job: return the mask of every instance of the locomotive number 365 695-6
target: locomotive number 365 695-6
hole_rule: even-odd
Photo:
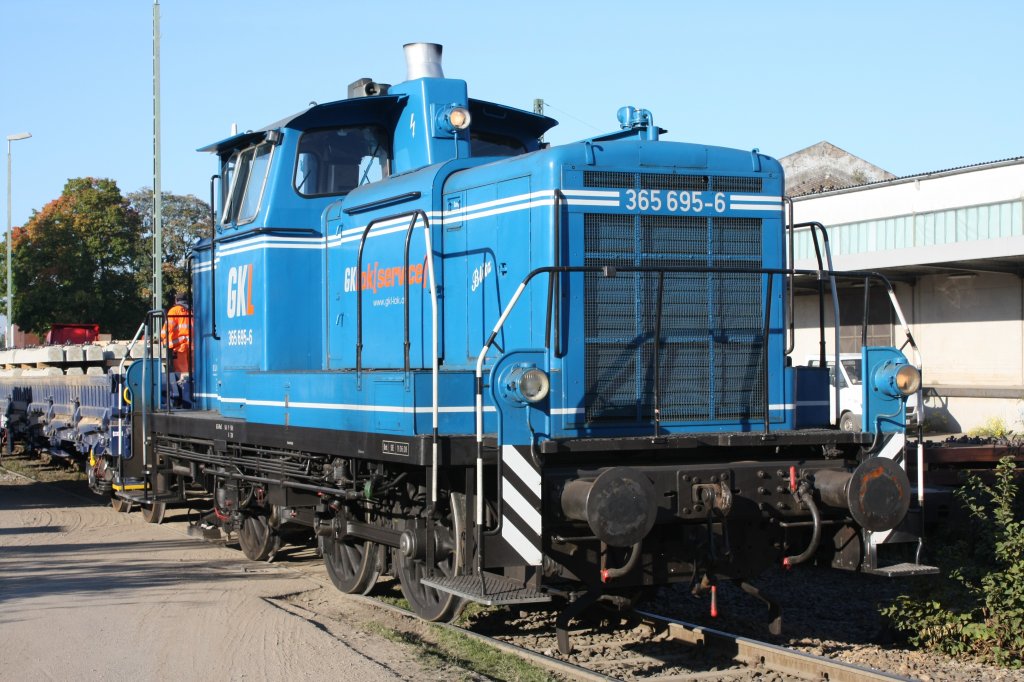
[[[655,211],[667,210],[671,212],[687,212],[700,213],[705,211],[719,213],[726,211],[726,195],[722,192],[715,193],[695,191],[657,190],[639,190],[627,189],[626,194],[626,210]]]
[[[228,346],[245,346],[253,344],[253,329],[238,329],[236,330],[229,330],[228,335]]]

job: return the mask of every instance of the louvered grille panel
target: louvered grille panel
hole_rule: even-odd
[[[584,171],[583,176],[583,187],[588,188],[599,188],[649,190],[672,190],[761,193],[762,189],[762,177],[692,175],[653,173],[633,173],[609,171]]]
[[[762,376],[763,341],[762,274],[753,273],[665,273],[658,358],[661,422],[687,422],[763,419],[764,403]],[[654,334],[657,315],[658,273],[619,273],[613,279],[594,272],[585,275],[585,418],[588,423],[650,423],[654,417]],[[761,267],[761,221],[757,219],[714,217],[588,214],[584,216],[585,265],[713,267],[756,269]]]

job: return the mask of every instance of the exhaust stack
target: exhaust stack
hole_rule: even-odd
[[[407,80],[413,80],[423,78],[444,78],[441,62],[442,52],[442,45],[433,43],[410,43],[403,46],[405,51],[407,70]]]

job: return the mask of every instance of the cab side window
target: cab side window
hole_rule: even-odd
[[[268,142],[264,142],[234,154],[225,166],[224,175],[229,184],[221,220],[223,224],[235,223],[240,225],[254,220],[260,208],[273,153],[274,145]]]
[[[295,189],[300,195],[308,197],[342,195],[361,185],[381,180],[389,175],[389,139],[383,130],[374,126],[347,126],[306,132],[300,137],[294,180]]]

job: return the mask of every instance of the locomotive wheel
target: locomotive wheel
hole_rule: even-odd
[[[269,517],[265,515],[251,515],[247,514],[243,518],[238,534],[240,548],[248,559],[255,561],[266,561],[280,548],[280,535],[270,527]]]
[[[349,594],[369,594],[375,586],[381,570],[381,551],[377,544],[369,541],[343,540],[333,536],[327,536],[323,543],[323,555],[326,569],[331,582],[339,591]]]
[[[147,523],[156,524],[162,523],[166,508],[166,504],[162,502],[153,502],[149,505],[140,505],[143,518]]]
[[[447,622],[452,620],[460,613],[466,602],[455,595],[447,592],[442,592],[422,584],[422,579],[428,576],[427,567],[424,561],[407,557],[397,548],[392,548],[392,558],[401,587],[403,595],[408,601],[413,612],[425,620],[433,622]],[[455,569],[455,556],[454,552],[436,562],[436,571],[445,576],[453,576]],[[411,527],[411,522],[399,526]]]
[[[132,501],[114,496],[111,500],[112,507],[115,512],[122,513],[130,512],[132,505]]]

